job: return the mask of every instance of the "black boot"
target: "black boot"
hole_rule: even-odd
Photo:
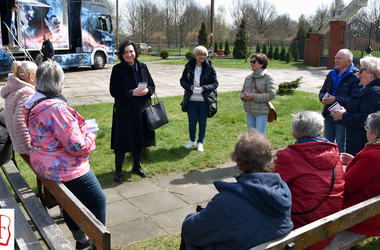
[[[115,181],[120,182],[122,179],[122,166],[120,166],[116,165],[115,170],[115,175],[114,177]]]
[[[133,171],[139,175],[140,177],[145,178],[147,176],[145,172],[143,171],[141,166],[140,164],[140,160],[134,160],[132,171]]]

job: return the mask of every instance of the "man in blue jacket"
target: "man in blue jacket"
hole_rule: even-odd
[[[329,141],[338,143],[339,154],[345,152],[345,140],[346,126],[340,121],[334,121],[334,118],[330,114],[329,107],[337,101],[341,106],[346,107],[351,97],[359,91],[361,87],[359,78],[357,75],[358,70],[352,62],[353,60],[353,55],[351,51],[347,49],[342,49],[335,55],[335,68],[331,71],[329,73],[326,78],[323,86],[319,94],[319,99],[324,106],[322,114],[325,119],[325,124],[324,135]]]
[[[237,168],[241,174],[236,178],[238,182],[230,183],[219,181],[213,183],[220,193],[214,196],[204,209],[197,213],[188,214],[182,226],[182,236],[186,245],[181,244],[181,249],[192,250],[199,249],[208,250],[247,249],[268,241],[278,238],[287,234],[292,230],[291,209],[292,200],[290,190],[279,174],[273,173],[274,167],[272,160],[272,146],[266,137],[255,129],[251,129],[248,133],[242,136],[240,140],[236,143],[232,158],[237,164]]]
[[[43,57],[43,61],[45,61],[49,59],[53,60],[54,58],[54,50],[53,46],[51,42],[48,38],[46,34],[42,36],[44,41],[42,45],[42,50],[41,50],[44,56]]]

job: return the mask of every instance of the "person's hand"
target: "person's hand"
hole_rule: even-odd
[[[322,103],[324,106],[335,103],[336,99],[336,97],[329,94],[328,95],[330,96],[322,100]]]
[[[330,111],[331,114],[330,114],[334,119],[334,121],[338,121],[343,119],[342,118],[343,114],[347,111],[346,110],[343,106],[341,109],[342,110],[338,110]]]
[[[191,90],[193,93],[193,90],[195,86],[196,85],[191,85]]]
[[[95,133],[91,132],[87,134],[87,137],[89,137],[93,139],[94,140],[95,140],[97,136],[96,135]]]
[[[254,99],[254,94],[248,91],[245,91],[245,92],[242,97],[244,100],[250,100]]]
[[[351,160],[355,157],[348,153],[342,153],[341,156],[341,160],[343,165],[347,165],[349,162]]]
[[[148,89],[147,88],[141,89],[135,88],[133,91],[133,96],[143,96],[147,94],[148,93]]]

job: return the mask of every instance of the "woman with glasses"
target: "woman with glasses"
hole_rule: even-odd
[[[147,177],[141,166],[141,158],[143,149],[152,146],[156,145],[155,131],[149,129],[147,121],[143,112],[145,108],[151,105],[151,97],[155,90],[155,84],[146,65],[137,60],[139,54],[139,50],[136,44],[130,41],[125,41],[119,48],[119,57],[121,62],[113,67],[110,80],[110,95],[115,98],[113,109],[112,131],[111,138],[111,149],[113,149],[115,154],[115,174],[114,179],[118,182],[122,180],[122,167],[126,152],[133,152],[133,165],[132,170],[141,177]]]
[[[363,149],[366,143],[368,142],[364,125],[369,114],[373,113],[380,110],[380,59],[370,55],[360,59],[360,64],[361,68],[358,73],[362,87],[358,93],[353,95],[346,107],[342,107],[342,110],[331,111],[331,115],[334,119],[334,121],[341,121],[346,127],[346,152],[355,156],[359,151]]]
[[[261,53],[254,53],[251,58],[251,69],[253,73],[246,77],[240,96],[241,99],[244,103],[244,109],[246,113],[247,127],[248,129],[252,128],[256,128],[260,132],[264,134],[266,133],[266,127],[268,119],[269,112],[269,108],[266,103],[274,99],[276,94],[276,88],[274,79],[273,75],[269,74],[266,68],[268,64],[268,60],[265,54]]]
[[[217,95],[216,90],[219,84],[217,79],[216,72],[211,62],[206,59],[207,53],[207,49],[203,46],[197,46],[193,52],[193,56],[185,66],[180,82],[181,85],[184,89],[184,96],[182,104],[182,111],[187,112],[188,116],[189,135],[190,139],[188,143],[185,147],[190,148],[196,144],[196,130],[197,122],[199,125],[199,129],[197,145],[197,151],[204,152],[203,143],[205,136],[208,117],[212,117],[216,112],[216,105]]]
[[[342,154],[342,163],[347,165],[345,175],[344,173],[345,184],[343,208],[344,209],[371,198],[380,195],[380,147],[380,113],[379,111],[368,116],[365,128],[368,142],[365,146],[355,157],[349,154],[345,153]],[[376,236],[380,236],[380,215],[377,215],[346,230],[365,235],[371,237]]]

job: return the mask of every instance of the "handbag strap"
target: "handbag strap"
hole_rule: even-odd
[[[310,210],[303,212],[293,212],[291,213],[295,215],[306,214],[312,212],[321,206],[328,198],[332,192],[335,182],[336,172],[336,167],[334,167],[333,172],[331,187],[330,191],[326,198],[318,205],[314,208]]]
[[[256,85],[256,81],[254,77],[253,82],[254,80],[254,86],[256,93],[260,93],[257,88]]]
[[[155,91],[153,94],[154,95],[153,99],[154,99],[154,104],[159,102],[158,96],[157,95]],[[155,101],[156,99],[157,101],[156,103]]]

